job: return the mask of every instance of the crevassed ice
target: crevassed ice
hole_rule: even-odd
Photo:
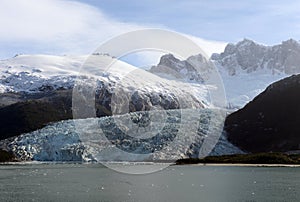
[[[175,160],[180,158],[197,157],[204,143],[206,138],[210,138],[214,132],[220,132],[221,120],[223,120],[216,111],[208,109],[203,109],[199,110],[189,110],[190,114],[188,118],[180,119],[180,110],[168,110],[168,119],[163,127],[158,124],[159,120],[150,122],[153,125],[147,128],[136,125],[143,121],[132,123],[132,118],[139,113],[148,113],[146,112],[136,112],[114,117],[109,117],[62,121],[51,124],[39,130],[19,136],[12,141],[9,146],[12,151],[22,159],[27,160],[50,161],[79,161],[83,162],[112,161],[128,161]],[[227,141],[225,134],[222,134],[215,148],[211,151],[210,155],[218,155],[244,153]],[[193,120],[199,120],[199,124],[196,131],[189,131],[189,127],[184,127],[180,138],[176,137],[178,129],[184,124],[188,124]],[[76,129],[75,124],[79,125],[85,133],[85,137]],[[156,133],[139,139],[139,135],[153,132]],[[105,129],[110,132],[104,134]],[[193,133],[197,136],[189,135]],[[193,138],[191,142],[188,138]],[[123,134],[132,134],[127,136]],[[120,119],[121,122],[115,121]],[[175,143],[174,137],[177,138]],[[186,145],[187,141],[190,145]]]

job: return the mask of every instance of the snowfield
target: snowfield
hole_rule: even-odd
[[[54,89],[61,88],[71,88],[74,84],[74,79],[80,69],[82,64],[86,58],[86,56],[70,57],[62,56],[40,55],[18,55],[13,58],[5,60],[0,60],[0,65],[1,69],[0,74],[1,79],[0,88],[0,93],[9,92],[35,92],[41,90],[43,86],[48,86]]]

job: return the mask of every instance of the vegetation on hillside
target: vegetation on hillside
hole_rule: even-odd
[[[14,155],[6,151],[0,149],[0,162],[7,162],[16,161],[16,159]]]
[[[296,154],[274,153],[256,153],[254,154],[238,154],[234,155],[214,156],[208,156],[204,158],[198,159],[199,158],[180,159],[176,161],[177,166],[178,165],[186,164],[211,163],[217,163],[224,164],[222,163],[235,164],[300,164],[300,154]]]

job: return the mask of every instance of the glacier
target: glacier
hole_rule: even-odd
[[[201,157],[209,155],[218,155],[242,153],[244,152],[227,141],[226,134],[222,132],[225,115],[223,110],[202,109],[200,110],[185,109],[187,110],[175,110],[140,112],[135,112],[117,116],[62,121],[51,124],[39,130],[29,133],[21,135],[13,139],[7,146],[19,159],[25,160],[48,161],[70,161],[91,162],[124,161],[159,161],[163,160],[174,161],[180,158],[197,157]],[[147,126],[145,126],[143,118],[135,121],[134,119],[150,113],[151,117]],[[156,116],[162,116],[159,120]],[[165,116],[160,115],[165,112]]]

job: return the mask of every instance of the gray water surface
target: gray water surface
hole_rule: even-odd
[[[132,175],[119,173],[109,169],[101,165],[93,164],[23,164],[19,165],[0,165],[0,201],[93,201],[100,201],[104,202],[117,201],[139,201],[143,202],[152,201],[172,202],[207,201],[225,202],[244,201],[252,202],[259,201],[285,201],[289,202],[300,201],[300,168],[278,167],[254,167],[222,166],[171,166],[161,171],[155,173],[142,175]]]

